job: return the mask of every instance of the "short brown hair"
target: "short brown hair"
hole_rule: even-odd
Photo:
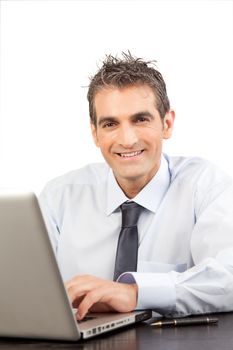
[[[94,102],[95,95],[103,88],[110,87],[114,87],[121,88],[132,85],[143,84],[150,86],[154,93],[156,100],[156,106],[161,118],[164,118],[165,114],[170,110],[170,103],[167,94],[165,82],[160,72],[153,67],[156,61],[145,61],[140,58],[133,57],[130,52],[126,53],[122,53],[123,59],[111,55],[107,55],[102,66],[94,76],[90,78],[90,82],[87,97],[89,104],[89,110],[91,122],[96,126],[96,116]]]

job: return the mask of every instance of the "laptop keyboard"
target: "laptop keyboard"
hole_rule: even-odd
[[[90,320],[96,319],[98,317],[90,316],[86,316],[80,321],[78,321],[78,323],[82,323]]]
[[[88,315],[84,317],[81,321],[76,321],[79,323],[81,323],[91,320],[98,318],[95,316]],[[72,308],[74,316],[76,314],[77,310],[76,308]]]

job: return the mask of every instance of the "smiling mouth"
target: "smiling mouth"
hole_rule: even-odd
[[[144,150],[139,150],[141,151],[136,151],[124,153],[116,153],[117,155],[123,158],[131,158],[139,155],[143,153]]]

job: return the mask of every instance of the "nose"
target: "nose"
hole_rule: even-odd
[[[125,148],[132,148],[138,141],[137,133],[136,132],[135,128],[131,125],[130,125],[126,124],[128,125],[123,125],[120,127],[117,137],[118,135],[118,143]]]

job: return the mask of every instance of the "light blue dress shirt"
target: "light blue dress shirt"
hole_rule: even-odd
[[[206,160],[198,158],[169,157],[163,154],[159,171],[133,200],[145,208],[140,216],[138,224],[139,240],[137,272],[126,272],[120,276],[119,281],[125,283],[136,282],[139,288],[137,309],[151,308],[162,314],[181,316],[191,314],[226,311],[233,310],[233,180]],[[121,213],[119,206],[128,199],[118,185],[110,168],[105,164],[93,164],[62,176],[48,183],[40,197],[40,203],[63,278],[67,280],[79,274],[89,274],[111,280],[113,279],[116,251],[119,233],[121,228]]]

